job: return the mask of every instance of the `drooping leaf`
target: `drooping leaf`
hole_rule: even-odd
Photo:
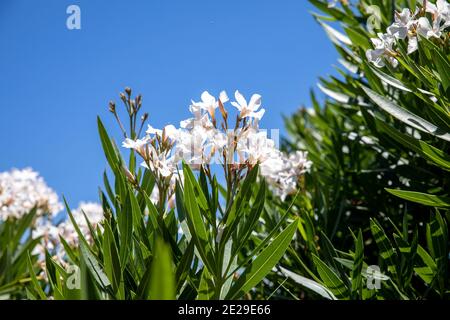
[[[445,130],[439,128],[435,125],[424,119],[416,115],[408,110],[401,107],[394,103],[394,102],[364,86],[361,86],[362,88],[371,99],[376,104],[385,111],[392,115],[392,116],[414,128],[421,131],[435,136],[442,139],[450,142],[450,134]]]

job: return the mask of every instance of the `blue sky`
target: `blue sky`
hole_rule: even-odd
[[[240,0],[215,1],[195,0],[112,0],[70,0],[0,0],[0,134],[1,140],[0,171],[29,166],[40,172],[50,186],[60,194],[64,194],[74,207],[81,200],[95,201],[106,164],[97,134],[96,116],[100,115],[111,133],[119,133],[107,108],[109,100],[115,100],[119,106],[118,94],[127,85],[143,95],[144,109],[150,113],[150,122],[156,128],[188,118],[188,106],[191,99],[198,100],[204,89],[216,95],[224,88],[231,95],[237,88],[246,96],[256,93],[262,94],[266,114],[261,125],[266,128],[283,128],[282,114],[288,115],[304,104],[309,105],[309,91],[317,82],[318,77],[332,73],[337,56],[327,37],[309,13],[314,8],[305,0]],[[66,8],[73,3],[81,8],[81,30],[67,30],[66,25]]]

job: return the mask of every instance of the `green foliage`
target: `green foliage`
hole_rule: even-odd
[[[371,47],[369,39],[376,36],[365,29],[369,15],[365,8],[376,4],[381,10],[381,26],[376,32],[383,32],[392,22],[393,5],[399,10],[410,5],[408,1],[384,1],[366,0],[333,8],[328,7],[326,1],[310,0],[327,17],[313,14],[337,49],[343,69],[337,68],[340,76],[320,80],[320,88],[330,98],[321,105],[312,92],[313,109],[303,109],[285,120],[290,137],[285,142],[286,149],[306,149],[314,165],[311,173],[306,176],[304,188],[310,192],[297,199],[295,206],[300,216],[301,238],[296,240],[288,251],[283,268],[299,277],[306,277],[317,283],[316,288],[290,275],[284,295],[289,297],[307,294],[312,297],[324,296],[324,289],[331,291],[338,299],[412,299],[449,298],[449,249],[448,226],[450,198],[449,151],[450,125],[450,98],[447,78],[450,73],[448,33],[441,39],[428,40],[421,37],[418,51],[410,55],[406,54],[405,45],[399,41],[398,68],[387,66],[379,70],[366,60],[365,51]],[[339,22],[342,32],[332,28],[330,23]],[[381,284],[378,289],[368,289],[375,280]],[[372,265],[379,267],[381,271],[373,273]],[[351,230],[359,230],[356,237]]]
[[[35,281],[29,276],[28,259],[28,255],[40,241],[40,238],[32,239],[31,234],[31,228],[36,215],[36,209],[34,209],[20,219],[9,219],[0,223],[0,299],[25,298],[25,286],[31,281]]]
[[[104,173],[105,192],[100,192],[105,218],[99,233],[91,228],[90,241],[83,235],[66,202],[66,209],[79,237],[79,247],[65,246],[68,258],[67,265],[59,265],[49,257],[45,266],[48,277],[48,286],[32,277],[33,286],[29,296],[36,299],[43,298],[42,291],[56,299],[226,299],[238,299],[255,295],[253,288],[263,280],[281,260],[297,230],[297,218],[287,225],[288,209],[273,227],[261,225],[265,208],[267,189],[265,182],[258,178],[258,166],[248,169],[244,180],[232,186],[234,195],[219,197],[222,191],[227,195],[227,190],[219,185],[216,177],[202,167],[197,176],[188,165],[183,164],[182,172],[185,179],[178,182],[175,189],[175,203],[162,199],[156,204],[149,196],[156,187],[153,171],[135,168],[134,151],[131,151],[129,164],[124,160],[114,142],[108,134],[100,119],[98,119],[99,136],[114,180]],[[137,136],[132,126],[130,136]]]

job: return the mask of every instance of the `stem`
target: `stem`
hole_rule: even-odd
[[[116,119],[123,134],[125,138],[127,138],[127,134],[125,129],[117,114],[115,113],[114,115]]]

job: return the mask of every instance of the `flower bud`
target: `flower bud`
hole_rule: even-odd
[[[122,168],[124,173],[128,180],[128,181],[134,185],[137,183],[135,176],[125,167],[123,166]]]
[[[136,98],[135,100],[136,102],[137,107],[140,108],[142,104],[142,95],[139,94]]]
[[[114,114],[116,113],[116,107],[114,102],[112,101],[110,101],[109,104],[109,111]]]
[[[137,111],[135,101],[131,100],[133,101],[130,101],[131,110],[131,114],[136,113],[137,113]]]
[[[227,120],[228,114],[224,107],[224,106],[221,100],[219,98],[218,104],[219,102],[219,108],[223,118],[224,118],[225,122]]]

